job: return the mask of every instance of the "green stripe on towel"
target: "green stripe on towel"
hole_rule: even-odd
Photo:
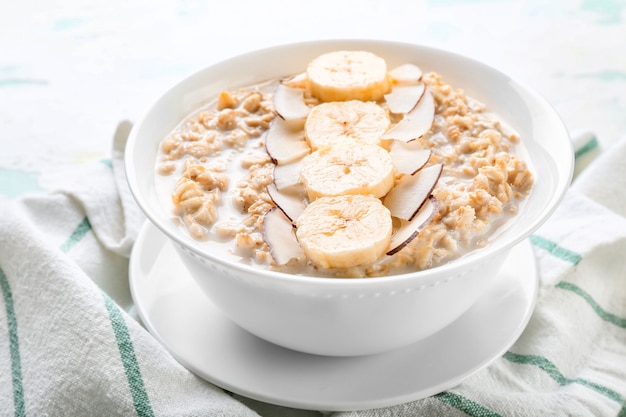
[[[597,139],[594,135],[591,139],[578,149],[575,152],[575,159],[579,158],[584,155],[599,147],[599,144]]]
[[[433,396],[444,403],[464,412],[472,417],[500,417],[500,415],[486,408],[481,405],[458,394],[447,391]]]
[[[541,237],[537,235],[531,235],[530,240],[532,244],[540,248],[545,250],[554,256],[560,259],[570,263],[576,266],[582,259],[581,255],[567,249],[559,246],[555,243]]]
[[[21,417],[25,415],[25,409],[24,392],[22,380],[21,361],[19,349],[19,345],[17,327],[17,322],[14,309],[12,293],[7,278],[2,269],[0,269],[0,285],[5,303],[7,322],[12,375],[14,414],[17,417]]]
[[[510,352],[506,352],[504,358],[512,362],[520,364],[536,366],[545,372],[556,382],[561,386],[576,383],[587,387],[620,404],[624,405],[624,398],[617,392],[596,383],[580,378],[568,378],[563,375],[553,363],[546,358],[536,355],[523,355]]]
[[[69,252],[91,229],[90,222],[86,216],[78,225],[74,230],[70,236],[60,247],[61,251],[65,253]]]
[[[135,353],[129,332],[123,317],[119,309],[113,300],[104,293],[102,293],[105,304],[116,339],[121,360],[124,367],[134,406],[136,412],[139,417],[153,417],[154,415],[145,387]],[[78,244],[91,229],[91,224],[86,216],[77,226],[66,241],[60,247],[65,254]]]
[[[120,355],[125,371],[133,400],[133,402],[137,415],[141,417],[152,417],[154,414],[145,387],[141,374],[140,369],[129,332],[123,317],[117,306],[107,295],[103,293],[105,304],[108,311],[112,327],[114,331],[117,342]]]
[[[556,284],[556,288],[558,288],[570,291],[578,295],[583,298],[602,319],[618,326],[626,329],[626,318],[622,318],[606,311],[585,291],[579,287],[571,283],[562,281]]]

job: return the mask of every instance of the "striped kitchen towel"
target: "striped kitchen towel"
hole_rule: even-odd
[[[57,192],[23,198],[0,207],[0,416],[253,416],[257,414],[218,388],[200,379],[181,366],[126,312],[133,307],[128,288],[128,258],[137,231],[143,219],[130,199],[123,176],[122,155],[128,124],[122,124],[119,130],[111,163],[97,163],[74,167]]]

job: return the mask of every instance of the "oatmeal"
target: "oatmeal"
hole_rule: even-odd
[[[231,238],[243,247],[249,248],[262,219],[264,212],[271,208],[271,201],[265,193],[266,186],[272,182],[273,163],[262,147],[262,136],[275,116],[268,92],[272,90],[266,86],[265,92],[262,87],[221,93],[215,102],[186,120],[161,143],[160,154],[157,169],[160,176],[171,178],[163,187],[173,189],[170,193],[173,212],[192,236],[198,240],[208,239],[211,233],[222,238]],[[224,205],[223,197],[224,193],[244,218],[235,220],[219,215],[219,207]],[[227,174],[236,158],[244,175],[237,177]]]
[[[156,166],[158,193],[167,196],[164,204],[187,233],[200,242],[220,242],[244,261],[278,270],[324,276],[370,277],[432,268],[487,245],[491,236],[514,216],[533,186],[533,175],[521,156],[521,139],[484,105],[466,96],[462,90],[447,84],[439,73],[423,73],[416,67],[379,74],[381,62],[376,62],[377,79],[371,80],[366,68],[358,76],[358,100],[351,99],[352,84],[311,71],[289,78],[220,93],[217,98],[187,118],[162,141]],[[287,255],[280,246],[299,246]],[[375,211],[381,220],[373,224],[369,213]],[[342,57],[327,57],[331,62],[346,59],[346,51]],[[288,225],[284,227],[263,227],[278,222]],[[358,56],[365,62],[378,57]],[[329,101],[324,97],[341,97],[340,101]],[[375,227],[382,222],[390,226]]]

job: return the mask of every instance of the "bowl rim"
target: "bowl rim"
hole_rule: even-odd
[[[409,281],[453,276],[469,264],[500,255],[527,238],[552,216],[567,192],[572,181],[574,169],[574,149],[564,122],[549,102],[535,90],[491,65],[458,52],[422,44],[399,41],[375,39],[338,38],[284,43],[241,53],[203,67],[177,81],[152,101],[134,124],[128,137],[124,153],[124,167],[127,181],[131,194],[148,221],[152,222],[168,239],[198,258],[219,264],[235,270],[280,282],[320,286],[329,285],[335,288],[361,288],[383,286],[399,282],[405,283]],[[239,262],[228,261],[205,251],[196,245],[191,244],[177,233],[171,233],[169,229],[163,226],[159,218],[153,214],[151,206],[143,197],[137,179],[135,167],[131,162],[135,157],[139,130],[158,103],[190,80],[199,77],[205,72],[224,66],[242,59],[247,59],[284,49],[299,47],[315,47],[330,46],[334,44],[348,45],[365,48],[369,45],[379,47],[390,46],[412,48],[446,55],[451,58],[469,62],[505,77],[518,88],[548,111],[552,119],[559,124],[563,134],[568,140],[564,142],[569,158],[562,157],[567,164],[565,175],[559,177],[549,202],[539,216],[522,228],[515,237],[503,242],[498,242],[468,253],[441,265],[429,269],[382,276],[357,278],[329,277],[281,272]]]

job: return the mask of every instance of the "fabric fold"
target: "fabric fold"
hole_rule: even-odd
[[[121,125],[113,151],[113,163],[94,162],[57,172],[48,185],[66,185],[49,194],[28,196],[0,206],[0,281],[2,308],[0,314],[0,415],[39,415],[62,416],[72,415],[141,416],[255,416],[259,415],[219,388],[199,378],[179,364],[143,327],[126,312],[132,305],[128,284],[128,259],[137,231],[143,220],[127,191],[122,168],[123,145],[130,125]]]

